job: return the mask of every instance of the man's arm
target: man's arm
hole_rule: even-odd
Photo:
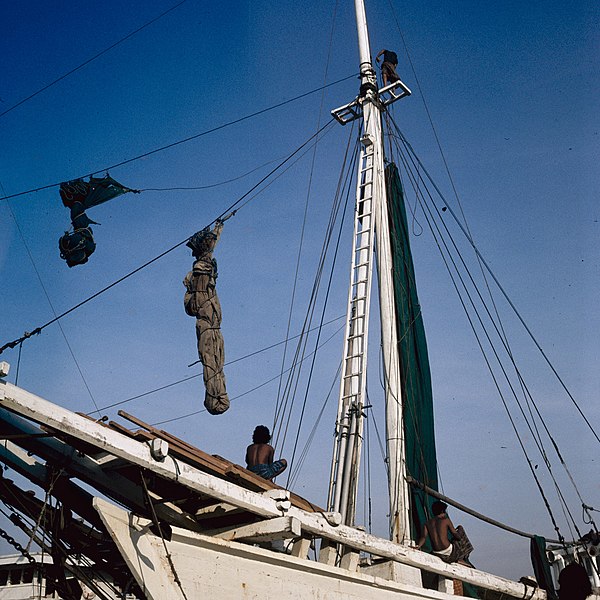
[[[380,58],[386,51],[387,50],[383,49],[377,54],[376,58],[376,62],[379,62]]]
[[[423,527],[422,534],[417,543],[416,548],[420,549],[426,541],[428,533],[427,527],[426,523]]]
[[[272,464],[274,461],[274,449],[273,447],[269,445],[269,448],[267,458],[267,464]]]
[[[454,539],[460,539],[461,537],[457,530],[455,528],[452,522],[448,516],[447,520],[448,522],[448,527]]]

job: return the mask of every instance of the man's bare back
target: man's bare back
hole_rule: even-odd
[[[446,513],[442,513],[427,521],[425,525],[422,538],[423,538],[429,535],[431,542],[433,551],[437,552],[445,550],[450,546],[450,542],[448,536],[449,531],[454,537],[458,537],[456,530]]]
[[[264,443],[253,443],[247,447],[246,456],[246,462],[249,468],[260,464],[270,464],[273,462],[274,450],[271,445]]]

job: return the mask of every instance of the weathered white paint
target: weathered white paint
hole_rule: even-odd
[[[447,565],[435,556],[377,537],[347,526],[332,526],[324,516],[318,513],[309,513],[292,506],[286,511],[287,501],[275,500],[268,495],[256,493],[203,472],[185,463],[176,461],[170,456],[159,462],[153,459],[147,444],[136,441],[58,406],[13,385],[0,380],[0,405],[39,423],[44,423],[60,431],[76,437],[139,466],[149,469],[169,480],[177,481],[184,486],[267,518],[286,516],[294,517],[300,521],[303,532],[320,538],[324,538],[351,548],[395,561],[516,597],[526,597],[532,600],[545,600],[546,594],[541,590],[533,591],[518,583],[457,564]]]
[[[237,527],[204,532],[207,535],[229,540],[241,540],[254,543],[286,539],[301,536],[301,525],[299,520],[291,517],[280,517]]]
[[[259,599],[264,600],[405,600],[433,599],[440,600],[455,598],[450,595],[431,590],[426,590],[333,567],[287,555],[210,537],[174,528],[171,542],[165,542],[173,561],[175,570],[188,600],[203,598],[217,598],[221,600]],[[184,597],[174,580],[174,576],[164,557],[165,552],[161,538],[146,532],[150,522],[135,517],[131,518],[128,513],[99,499],[95,499],[95,505],[120,550],[130,554],[126,559],[139,584],[144,586],[145,592],[151,600],[179,600]]]

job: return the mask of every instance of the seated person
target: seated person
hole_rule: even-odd
[[[448,505],[440,501],[435,501],[432,505],[432,510],[434,517],[425,523],[422,534],[417,543],[417,548],[422,548],[428,536],[431,542],[433,553],[445,562],[450,563],[456,562],[468,566],[474,566],[469,562],[468,557],[473,548],[464,531],[461,525],[455,528],[446,511]],[[449,534],[452,536],[453,542],[449,542]]]
[[[264,479],[271,480],[285,470],[287,466],[287,462],[284,458],[273,462],[274,454],[274,449],[269,443],[271,439],[271,435],[269,430],[266,426],[260,425],[255,428],[252,438],[253,443],[247,447],[246,458],[247,468]]]

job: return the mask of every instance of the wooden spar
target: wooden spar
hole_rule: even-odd
[[[260,493],[249,491],[237,485],[202,472],[192,466],[168,456],[161,460],[154,459],[148,444],[131,439],[116,431],[65,409],[4,381],[0,381],[0,405],[22,416],[52,428],[120,458],[189,489],[242,508],[264,518],[287,516],[299,520],[303,532],[360,551],[470,583],[517,597],[527,597],[533,600],[544,600],[546,596],[544,591],[532,591],[522,584],[456,564],[447,565],[438,558],[415,549],[386,540],[344,525],[334,526],[326,514],[308,512],[294,507],[283,495],[287,491],[278,489]],[[90,465],[96,462],[89,458]]]
[[[468,514],[478,519],[502,529],[520,536],[532,539],[536,534],[527,533],[497,521],[463,505],[452,499],[436,491],[419,481],[408,475],[406,479],[408,483],[421,489],[431,496],[443,501]],[[562,541],[545,538],[547,542],[558,544],[563,544]]]

